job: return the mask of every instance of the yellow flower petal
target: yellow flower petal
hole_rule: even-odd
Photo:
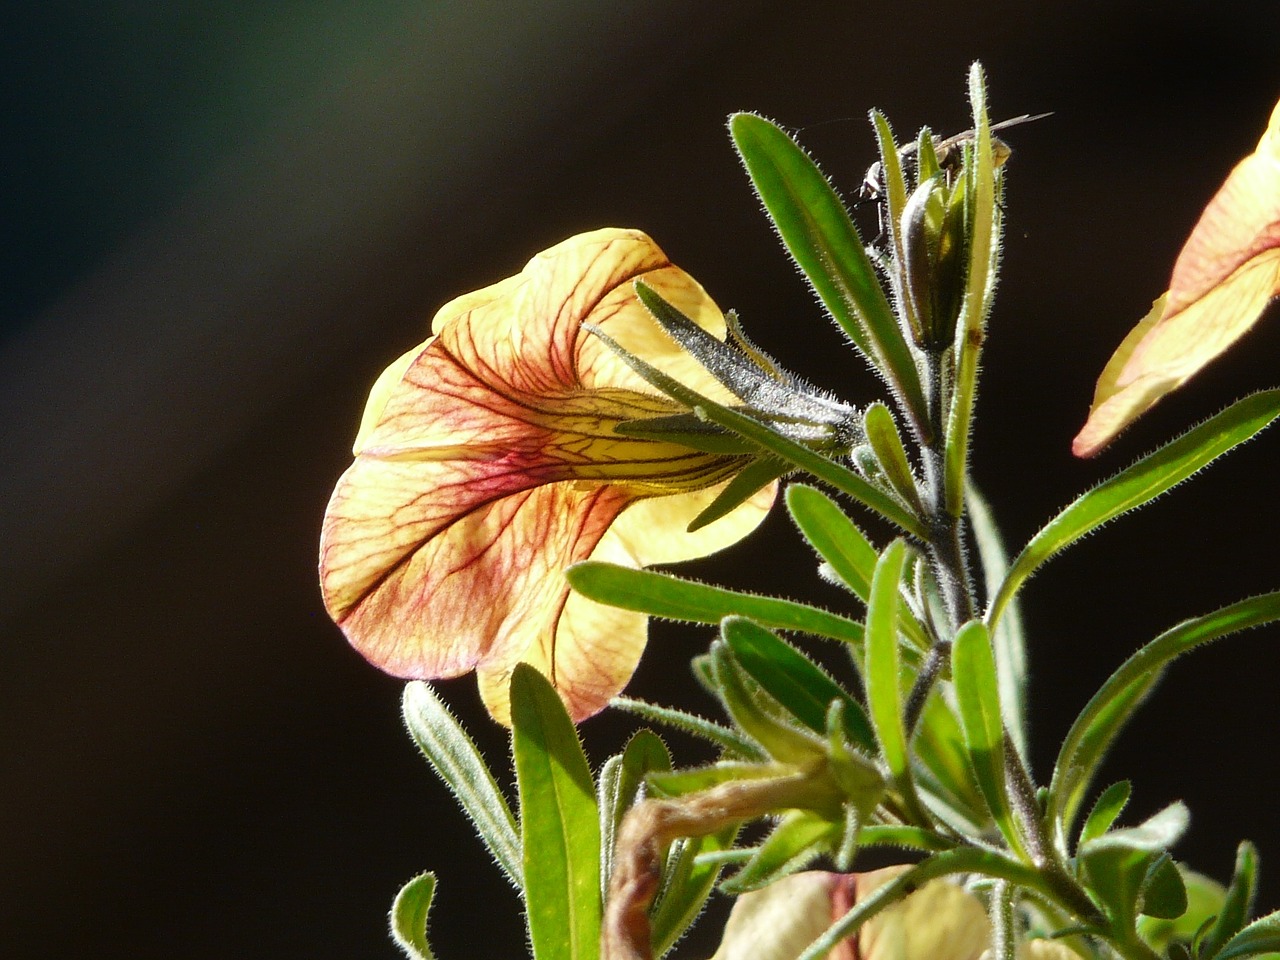
[[[506,683],[516,662],[529,661],[551,678],[577,720],[601,709],[629,678],[644,646],[646,618],[600,607],[570,594],[563,568],[591,556],[637,565],[697,557],[734,542],[759,523],[772,499],[772,488],[695,535],[683,531],[688,522],[748,460],[744,456],[705,453],[665,441],[621,436],[614,428],[625,421],[680,412],[671,400],[657,395],[583,325],[594,324],[629,350],[705,394],[732,402],[726,389],[664,334],[634,293],[639,277],[711,333],[724,337],[724,317],[698,284],[668,261],[648,237],[635,231],[604,230],[572,238],[535,257],[519,275],[448,303],[433,320],[433,337],[389,365],[371,392],[355,445],[356,460],[339,481],[327,510],[321,542],[321,577],[326,607],[356,648],[377,666],[398,676],[430,679],[477,670],[486,702],[497,719],[507,721]]]
[[[1252,327],[1269,301],[1280,293],[1280,102],[1256,150],[1234,168],[1193,229],[1176,262],[1162,312],[1157,305],[1126,338],[1099,379],[1088,420],[1073,444],[1074,453],[1085,457],[1094,455],[1136,418],[1220,354]]]

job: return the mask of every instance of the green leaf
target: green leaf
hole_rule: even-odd
[[[1083,852],[1080,857],[1080,864],[1091,896],[1098,903],[1117,931],[1128,931],[1134,929],[1138,908],[1138,902],[1148,867],[1156,855],[1148,851],[1131,847],[1117,845],[1098,848]]]
[[[699,716],[680,710],[626,697],[616,697],[609,703],[612,707],[633,714],[648,722],[663,724],[695,737],[701,738],[721,748],[729,757],[746,760],[761,761],[767,759],[760,747],[732,729]]]
[[[884,403],[876,402],[869,405],[864,412],[863,421],[867,439],[892,489],[910,507],[918,514],[924,513],[916,480],[892,414]]]
[[[804,867],[814,859],[827,851],[839,836],[842,825],[807,811],[793,811],[785,815],[747,863],[729,879],[721,883],[720,890],[726,894],[737,895],[758,889]]]
[[[1005,780],[1004,738],[995,661],[986,627],[979,621],[972,621],[961,627],[954,639],[952,653],[952,681],[969,756],[977,782],[992,817],[1012,849],[1022,854],[1025,848],[1007,799]]]
[[[1213,960],[1218,951],[1242,930],[1252,910],[1257,888],[1258,855],[1253,845],[1243,841],[1238,847],[1232,880],[1227,890],[1220,913],[1201,945],[1200,956],[1204,960]]]
[[[415,876],[402,887],[395,898],[390,915],[390,926],[393,940],[409,960],[435,960],[427,939],[428,915],[435,888],[435,877],[433,873],[427,872]]]
[[[565,573],[570,585],[581,594],[598,602],[669,619],[716,625],[726,616],[737,615],[747,617],[769,628],[796,631],[859,645],[863,638],[863,624],[830,612],[791,601],[739,592],[675,577],[669,574],[632,568],[596,561],[585,561],[570,566]]]
[[[860,841],[863,846],[887,846],[933,852],[954,849],[954,842],[932,831],[918,827],[905,825],[866,825],[861,828]]]
[[[1086,856],[1096,850],[1120,847],[1154,853],[1165,852],[1184,834],[1189,822],[1189,810],[1180,800],[1169,805],[1136,827],[1112,830],[1081,845],[1081,855]]]
[[[880,157],[880,176],[883,192],[880,202],[884,205],[881,214],[881,227],[887,228],[897,262],[901,264],[905,260],[900,224],[907,197],[906,184],[898,148],[890,126],[885,116],[877,110],[872,110],[871,117],[877,138]],[[896,299],[917,342],[922,342],[921,325],[911,298],[898,289]]]
[[[1042,529],[1019,554],[987,611],[986,620],[989,626],[998,623],[1002,612],[1024,582],[1051,557],[1101,525],[1158,497],[1220,456],[1256,435],[1280,415],[1280,389],[1251,394],[1078,498]]]
[[[906,558],[905,544],[897,539],[889,545],[882,554],[873,577],[867,613],[866,668],[866,694],[871,721],[885,761],[897,789],[919,822],[930,822],[916,799],[910,764],[903,710],[902,684],[897,635],[900,584]]]
[[[648,782],[658,796],[677,797],[709,789],[731,781],[761,780],[785,776],[794,771],[793,767],[769,763],[720,762],[701,767],[675,770],[668,774],[653,774]]]
[[[861,748],[874,752],[875,739],[863,708],[823,670],[785,641],[750,620],[731,617],[724,622],[723,637],[743,670],[797,720],[816,733],[825,734],[828,708],[834,699],[844,704],[844,729],[849,738]]]
[[[666,953],[696,920],[713,889],[723,866],[705,855],[724,852],[731,848],[738,833],[737,826],[704,837],[677,841],[668,855],[668,865],[664,885],[651,912],[653,955],[659,957]]]
[[[717,695],[740,729],[763,746],[770,757],[783,763],[810,764],[824,755],[823,743],[798,722],[766,691],[751,678],[736,660],[730,645],[722,640],[712,644],[710,655],[715,674]],[[722,634],[732,632],[747,634],[758,627],[741,618],[727,617],[722,626]]]
[[[1280,619],[1280,591],[1246,599],[1209,614],[1182,622],[1159,636],[1132,655],[1102,686],[1081,712],[1065,737],[1059,752],[1050,787],[1051,815],[1058,820],[1064,833],[1070,828],[1084,791],[1105,750],[1122,724],[1172,660],[1191,649],[1229,634]]]
[[[912,748],[925,769],[916,771],[918,789],[934,795],[934,808],[940,804],[949,808],[967,822],[966,832],[981,832],[987,820],[989,811],[984,795],[978,787],[961,726],[941,690],[936,689],[927,699],[913,736]]]
[[[429,685],[421,681],[412,681],[405,686],[402,697],[403,716],[412,738],[437,774],[454,795],[479,836],[509,880],[517,889],[521,889],[521,846],[515,819],[493,776],[476,746]]]
[[[535,960],[598,960],[601,919],[600,862],[600,823],[590,771],[575,729],[557,693],[539,672],[525,664],[518,664],[511,679],[513,749],[521,806],[524,886],[529,933]]]
[[[694,532],[723,517],[749,499],[761,489],[789,472],[791,468],[790,464],[774,458],[764,458],[753,461],[730,480],[711,503],[692,520],[687,528],[689,532]]]
[[[1141,891],[1139,910],[1142,914],[1159,919],[1175,920],[1184,914],[1188,907],[1187,890],[1180,873],[1172,859],[1166,855],[1159,858],[1148,869]]]
[[[1214,960],[1234,960],[1271,953],[1280,952],[1280,910],[1255,921],[1244,928],[1227,942],[1219,953],[1214,955]]]
[[[1129,781],[1123,780],[1109,786],[1098,798],[1086,819],[1079,838],[1077,848],[1101,836],[1109,830],[1125,807],[1131,794],[1131,785]]]
[[[778,126],[759,116],[740,112],[730,117],[730,133],[754,186],[787,249],[832,316],[859,349],[893,384],[916,419],[924,422],[924,394],[914,359],[845,205],[820,170],[794,140]]]
[[[607,890],[614,849],[614,839],[623,816],[635,803],[647,775],[652,772],[669,772],[672,766],[670,755],[661,738],[651,731],[643,729],[633,734],[621,753],[609,758],[602,767],[598,780],[599,808],[601,816],[601,892]]]
[[[1197,936],[1222,911],[1225,891],[1221,884],[1207,877],[1179,866],[1179,871],[1187,896],[1188,908],[1176,919],[1163,919],[1144,915],[1138,919],[1138,931],[1144,942],[1159,952],[1166,952],[1168,947],[1176,942],[1188,947],[1196,940]]]
[[[965,167],[966,230],[969,262],[963,303],[956,327],[954,347],[954,380],[948,417],[944,455],[944,484],[946,508],[951,517],[960,517],[963,511],[969,448],[976,397],[980,354],[993,292],[999,245],[999,208],[995,201],[995,168],[991,133],[986,103],[985,79],[980,64],[975,62],[970,68],[969,87],[974,126],[973,151]]]
[[[853,521],[832,498],[816,488],[792,482],[787,488],[785,497],[789,512],[803,535],[849,589],[865,603],[869,597],[871,580],[878,557],[876,550]],[[920,651],[929,649],[929,642],[922,627],[906,609],[900,611],[900,625],[903,632]]]
[[[1027,662],[1025,636],[1019,601],[1014,597],[996,624],[992,637],[999,683],[1002,713],[1006,728],[1021,756],[1027,757]],[[980,562],[987,597],[994,596],[1007,573],[1009,564],[1007,552],[989,504],[970,482],[967,493],[968,516],[972,530],[974,543]]]

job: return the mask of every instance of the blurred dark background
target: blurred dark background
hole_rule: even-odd
[[[0,422],[0,955],[7,957],[393,958],[384,916],[398,884],[426,867],[441,875],[433,929],[441,958],[524,955],[516,901],[399,725],[399,683],[363,664],[322,612],[314,572],[318,520],[348,451],[367,388],[384,364],[418,339],[439,303],[517,271],[531,254],[574,232],[604,225],[643,227],[785,364],[858,403],[877,394],[782,255],[733,155],[723,125],[730,110],[754,109],[793,127],[848,196],[873,156],[866,110],[884,108],[901,134],[966,127],[965,67],[976,57],[987,65],[995,117],[1052,109],[1053,118],[1013,131],[1004,270],[983,377],[975,470],[1014,546],[1084,488],[1246,391],[1278,383],[1276,316],[1094,462],[1073,461],[1068,449],[1105,358],[1164,286],[1180,243],[1231,165],[1254,147],[1280,90],[1280,7],[1273,0],[1155,3],[1094,0],[842,3],[348,0],[99,3],[9,4],[0,43],[4,88]],[[1137,645],[1180,619],[1279,584],[1275,491],[1280,435],[1265,435],[1183,489],[1057,558],[1023,594],[1032,643],[1036,771],[1045,777],[1056,740],[1099,682]],[[1263,909],[1280,908],[1280,834],[1273,821],[1279,727],[1273,698],[1280,633],[1275,628],[1228,640],[1176,667],[1109,761],[1108,775],[1135,779],[1132,820],[1183,797],[1194,813],[1180,856],[1205,872],[1225,877],[1240,837],[1263,850]],[[699,576],[838,603],[779,514],[750,542],[693,569]],[[659,625],[633,691],[709,710],[684,675],[707,632]],[[506,740],[480,713],[471,678],[444,689],[498,758]],[[630,724],[603,718],[584,727],[596,758],[619,746]]]

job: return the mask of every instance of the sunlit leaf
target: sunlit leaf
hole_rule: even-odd
[[[591,774],[574,726],[553,687],[538,671],[521,664],[514,672],[511,685],[513,748],[521,806],[524,887],[529,933],[535,960],[597,960],[599,953],[602,906],[600,883],[600,823]]]
[[[435,960],[427,939],[428,915],[435,888],[435,875],[429,872],[418,875],[405,884],[398,893],[393,904],[390,916],[391,933],[396,944],[410,960]]]
[[[1226,452],[1256,435],[1280,415],[1280,390],[1269,390],[1247,396],[1213,417],[1150,454],[1117,475],[1082,495],[1045,526],[1016,557],[1001,587],[992,600],[985,618],[989,626],[997,624],[1003,611],[1018,589],[1045,561],[1101,525],[1158,497]]]

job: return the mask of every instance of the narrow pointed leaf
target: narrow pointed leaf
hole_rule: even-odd
[[[793,483],[786,490],[786,503],[795,523],[810,544],[854,594],[865,603],[869,597],[871,580],[878,557],[877,552],[859,528],[831,497],[814,487]],[[900,627],[916,648],[923,651],[928,649],[929,642],[922,627],[909,610],[901,609],[900,614]]]
[[[883,551],[873,578],[867,616],[866,669],[866,694],[870,716],[883,757],[897,789],[922,822],[929,822],[916,797],[911,771],[903,711],[902,683],[897,634],[900,583],[906,557],[905,544],[895,540]]]
[[[1225,944],[1221,951],[1214,956],[1214,960],[1232,960],[1280,952],[1280,910],[1251,923]]]
[[[989,626],[997,624],[1004,609],[1024,582],[1049,558],[1103,524],[1154,499],[1189,477],[1223,454],[1250,439],[1280,416],[1280,388],[1250,395],[1081,496],[1058,515],[1032,539],[1013,562],[1010,570],[989,608],[986,617]]]
[[[602,907],[600,885],[600,823],[590,770],[573,725],[558,694],[541,674],[525,664],[517,665],[511,680],[513,748],[521,805],[524,886],[529,933],[535,960],[594,960],[598,959]]]
[[[844,706],[843,727],[850,739],[864,749],[874,751],[874,736],[863,708],[824,671],[789,644],[768,630],[749,620],[737,618],[724,621],[723,636],[741,667],[789,713],[816,733],[825,734],[827,713],[831,703],[837,699]]]
[[[762,489],[790,471],[791,465],[774,458],[762,458],[751,463],[733,478],[710,504],[691,521],[688,527],[689,532],[693,532],[727,515]]]
[[[1022,841],[1008,802],[1005,781],[1004,739],[995,662],[987,629],[979,620],[964,625],[956,635],[952,652],[952,680],[971,764],[991,816],[1013,849],[1022,851]]]
[[[651,926],[655,957],[662,957],[695,921],[714,888],[722,867],[706,855],[721,853],[731,848],[738,833],[738,827],[731,827],[718,833],[699,838],[677,841],[668,857],[669,868],[664,888],[651,911]]]
[[[1005,726],[1020,754],[1025,758],[1027,754],[1027,661],[1025,637],[1019,601],[1015,598],[1010,601],[992,633],[992,642],[998,673],[1001,708]],[[987,597],[994,596],[1008,571],[1009,558],[989,505],[971,483],[967,492],[968,516],[973,534],[973,540],[980,562]]]
[[[478,749],[429,685],[420,681],[407,683],[402,698],[403,716],[412,737],[437,774],[451,791],[474,826],[477,833],[509,880],[517,889],[521,888],[521,845],[515,819],[493,776]]]
[[[786,875],[802,868],[829,849],[840,833],[841,825],[806,811],[793,811],[785,816],[761,845],[751,859],[736,873],[720,885],[724,893],[736,895],[758,889]]]
[[[669,752],[660,737],[645,728],[632,735],[621,753],[610,758],[601,769],[598,788],[601,820],[601,884],[602,892],[608,888],[608,877],[611,872],[615,836],[623,816],[636,802],[647,775],[653,772],[668,772],[672,766]]]
[[[1081,846],[1102,835],[1109,830],[1128,802],[1131,791],[1130,781],[1122,780],[1108,787],[1098,798],[1086,819],[1077,846]]]
[[[1108,730],[1105,739],[1108,744],[1114,734],[1106,719],[1121,705],[1120,715],[1126,718],[1133,709],[1125,704],[1144,694],[1160,671],[1175,658],[1196,647],[1226,635],[1280,619],[1280,590],[1246,599],[1209,614],[1182,622],[1154,639],[1130,657],[1102,686],[1085,707],[1068,732],[1060,749],[1050,789],[1050,797],[1062,796],[1064,778],[1079,776],[1078,768],[1082,766],[1090,772],[1100,759],[1102,751],[1089,745],[1101,725]],[[1064,824],[1071,824],[1079,799],[1073,796],[1060,815]]]
[[[923,392],[915,362],[848,211],[819,168],[787,133],[766,119],[741,112],[730,118],[731,135],[754,185],[783,242],[834,319],[861,351],[897,386],[910,410],[923,421]]]
[[[1164,808],[1138,826],[1113,830],[1091,840],[1081,848],[1081,855],[1085,856],[1096,850],[1121,847],[1149,852],[1163,852],[1176,843],[1185,832],[1189,823],[1189,810],[1180,800]]]
[[[390,917],[391,937],[409,960],[435,960],[427,939],[428,915],[435,888],[435,875],[428,872],[418,875],[405,884],[398,893],[393,904]]]
[[[887,479],[897,495],[917,513],[924,513],[918,487],[894,419],[887,406],[876,401],[865,408],[863,421],[867,439]]]
[[[781,599],[742,593],[678,578],[665,573],[630,568],[597,561],[587,561],[571,566],[565,574],[573,588],[588,598],[615,606],[669,619],[717,625],[725,616],[736,615],[745,616],[769,628],[802,632],[860,645],[864,634],[862,624],[820,609]]]
[[[954,342],[955,372],[946,432],[944,459],[944,483],[947,510],[952,517],[962,516],[974,409],[976,402],[979,361],[991,299],[999,241],[999,208],[995,201],[995,171],[990,124],[987,110],[985,80],[981,66],[975,62],[970,69],[969,86],[974,126],[974,137],[970,162],[966,164],[966,201],[970,206],[967,223],[969,261],[966,286]]]
[[[661,724],[707,741],[723,750],[729,759],[764,761],[765,755],[759,746],[728,727],[688,712],[627,697],[616,697],[610,703],[611,707],[630,713],[648,722]]]
[[[1253,845],[1243,841],[1238,848],[1232,879],[1216,921],[1203,942],[1200,956],[1206,960],[1212,960],[1220,948],[1229,942],[1245,925],[1252,910],[1257,888],[1258,855]]]

